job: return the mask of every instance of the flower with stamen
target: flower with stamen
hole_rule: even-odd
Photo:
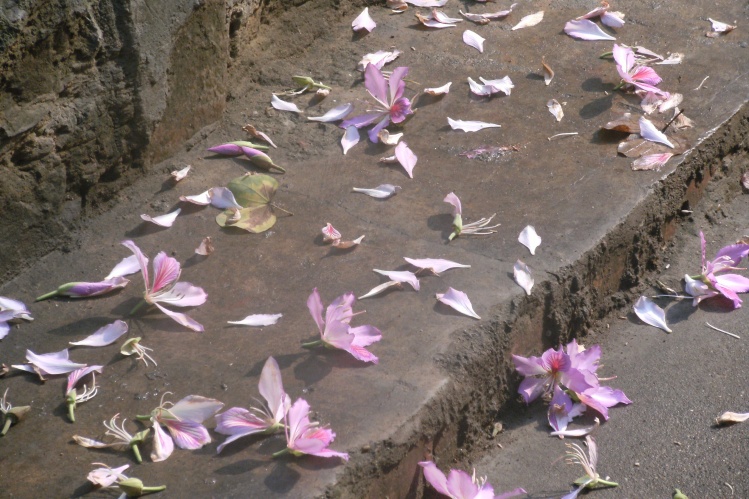
[[[304,399],[298,398],[290,408],[285,418],[286,422],[285,431],[287,442],[287,447],[272,456],[277,457],[287,452],[299,457],[304,454],[322,457],[340,457],[348,462],[349,454],[332,450],[327,447],[335,438],[335,434],[332,430],[322,427],[316,422],[310,422],[309,417],[310,406]]]
[[[618,483],[601,478],[596,469],[598,456],[596,443],[590,435],[587,435],[585,440],[588,447],[588,453],[577,443],[567,443],[566,445],[569,449],[566,453],[566,464],[578,464],[582,466],[585,471],[585,475],[577,479],[574,483],[579,486],[576,490],[564,496],[562,499],[575,499],[581,491],[586,488],[592,489],[599,486],[610,487],[617,487]]]
[[[560,346],[558,350],[548,349],[540,358],[533,356],[527,358],[516,355],[512,355],[517,371],[525,377],[521,383],[518,391],[528,404],[543,394],[547,396],[552,395],[556,386],[560,384],[567,388],[576,392],[581,392],[593,386],[586,378],[586,374],[573,366],[570,357]]]
[[[109,422],[104,421],[103,424],[107,430],[105,435],[115,438],[112,442],[104,442],[89,438],[76,435],[72,437],[75,442],[84,447],[91,448],[112,448],[116,450],[125,451],[132,449],[135,458],[138,463],[143,463],[138,445],[143,443],[150,432],[150,427],[132,435],[124,428],[125,423],[128,419],[123,419],[119,427],[116,422],[120,414],[115,414]]]
[[[447,477],[442,471],[438,469],[435,463],[431,461],[418,462],[423,469],[425,479],[434,489],[441,494],[453,499],[506,499],[527,493],[524,489],[520,488],[495,496],[493,486],[487,482],[487,477],[477,477],[474,469],[472,476],[463,470],[451,469]]]
[[[19,406],[13,407],[7,398],[8,388],[6,388],[3,396],[0,400],[0,413],[2,413],[2,430],[0,430],[0,437],[6,435],[12,425],[16,424],[25,418],[31,408],[30,406]]]
[[[495,213],[488,218],[482,218],[476,221],[467,224],[463,224],[462,217],[462,205],[460,199],[452,191],[442,200],[453,206],[453,231],[448,238],[449,242],[459,235],[487,235],[497,232],[492,230],[502,224],[498,224],[491,226],[487,226],[496,215]]]
[[[634,52],[631,48],[622,45],[614,44],[613,51],[613,56],[617,65],[617,70],[622,80],[622,84],[627,83],[632,85],[639,90],[647,92],[652,92],[657,95],[668,96],[668,92],[663,91],[656,87],[662,80],[656,72],[651,68],[647,66],[637,64]]]
[[[160,492],[166,489],[166,485],[158,486],[144,486],[143,482],[139,479],[134,477],[128,477],[122,473],[130,465],[126,465],[113,469],[102,463],[92,463],[95,465],[103,466],[103,468],[99,468],[92,471],[88,474],[87,479],[96,486],[104,489],[117,487],[122,493],[120,499],[128,497],[139,497],[143,495]]]
[[[180,324],[200,333],[204,330],[203,326],[185,314],[172,311],[163,306],[162,303],[181,307],[199,306],[206,302],[207,295],[203,289],[186,282],[178,282],[181,271],[181,266],[177,260],[168,256],[162,250],[154,259],[153,265],[154,275],[153,284],[149,285],[148,265],[148,259],[133,241],[127,240],[121,243],[133,252],[137,258],[144,281],[146,290],[144,294],[144,302],[150,305],[155,305],[168,316]]]
[[[687,293],[694,297],[693,305],[697,306],[701,300],[720,295],[731,300],[734,308],[740,308],[742,301],[737,294],[749,292],[749,278],[736,274],[727,274],[726,272],[732,270],[741,270],[737,267],[741,261],[749,255],[749,244],[740,243],[726,246],[719,251],[711,262],[706,260],[706,243],[704,234],[700,231],[702,264],[702,273],[697,276],[685,275],[685,289]]]
[[[148,368],[148,359],[156,366],[158,365],[154,359],[146,351],[153,351],[153,349],[144,346],[140,344],[141,337],[135,337],[127,340],[122,346],[120,352],[123,355],[129,356],[135,354],[137,355],[137,360],[142,360]]]
[[[68,415],[71,422],[75,422],[75,409],[77,404],[86,402],[91,399],[97,394],[98,390],[95,379],[95,372],[101,373],[104,366],[89,366],[77,369],[69,374],[65,397],[67,408],[68,406]],[[90,389],[84,384],[82,393],[78,393],[75,387],[80,380],[89,374],[93,375]]]

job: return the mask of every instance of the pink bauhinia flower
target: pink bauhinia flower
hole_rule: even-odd
[[[309,297],[307,303],[308,309],[319,329],[322,339],[303,344],[304,347],[313,347],[321,345],[331,348],[345,350],[357,359],[362,361],[377,363],[379,359],[365,348],[380,340],[382,336],[380,330],[370,325],[351,327],[349,323],[354,314],[352,309],[356,299],[353,293],[349,292],[337,298],[328,306],[323,319],[323,304],[316,287]]]
[[[685,275],[685,288],[687,293],[694,297],[693,305],[697,306],[701,300],[721,295],[731,300],[734,308],[740,308],[742,303],[737,293],[749,292],[749,278],[736,274],[730,274],[724,273],[731,270],[739,270],[738,266],[743,258],[749,256],[749,244],[740,243],[726,246],[719,251],[711,262],[706,260],[706,243],[704,234],[700,231],[702,264],[702,274],[695,276]]]
[[[396,124],[404,121],[408,115],[413,113],[410,100],[403,96],[406,85],[403,79],[408,75],[409,67],[398,67],[393,70],[388,81],[376,65],[371,63],[366,66],[365,73],[365,86],[369,93],[376,100],[376,108],[368,111],[364,114],[346,120],[341,123],[340,127],[346,129],[351,126],[359,128],[378,122],[368,133],[370,141],[376,144],[379,140],[378,135],[380,131],[389,125],[391,121]]]
[[[293,403],[286,416],[286,430],[287,448],[274,454],[274,458],[288,452],[298,457],[305,454],[321,457],[339,457],[347,461],[350,456],[346,453],[339,452],[328,448],[330,444],[335,438],[335,433],[330,429],[318,426],[317,422],[310,422],[309,417],[310,405],[303,399],[299,398]]]
[[[182,307],[199,306],[206,302],[207,295],[203,289],[186,282],[178,282],[181,271],[181,267],[178,261],[162,252],[158,253],[153,262],[154,277],[152,285],[149,286],[148,259],[134,242],[129,239],[121,243],[132,251],[138,260],[146,289],[144,296],[145,303],[156,306],[164,313],[177,322],[192,330],[202,332],[204,329],[202,325],[185,314],[174,312],[164,307],[161,303]]]
[[[518,392],[528,404],[543,394],[551,395],[557,385],[561,385],[576,392],[581,392],[593,386],[586,379],[586,374],[574,367],[569,355],[563,351],[561,347],[557,350],[549,349],[539,358],[534,356],[527,358],[516,355],[512,355],[517,371],[526,378],[521,382]]]
[[[474,470],[473,476],[462,470],[451,469],[448,476],[438,469],[435,463],[431,461],[418,462],[423,469],[425,479],[441,494],[453,499],[506,499],[527,493],[524,489],[520,488],[495,496],[493,486],[487,482],[487,477],[477,477]]]
[[[260,393],[267,403],[258,408],[253,407],[249,410],[242,408],[234,407],[223,413],[216,415],[217,424],[216,432],[230,436],[216,449],[219,454],[226,445],[242,437],[260,433],[271,434],[281,430],[285,427],[283,421],[291,404],[290,397],[284,392],[279,366],[273,357],[269,357],[266,362],[262,371],[258,387]]]
[[[631,48],[616,44],[614,44],[613,51],[613,56],[617,66],[617,70],[624,83],[628,83],[645,92],[652,92],[657,95],[669,96],[668,92],[661,90],[656,87],[662,80],[655,71],[651,67],[636,64],[635,54]]]

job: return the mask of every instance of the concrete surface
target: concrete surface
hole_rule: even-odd
[[[429,452],[447,462],[479,454],[488,427],[512,402],[518,379],[511,370],[510,353],[533,354],[563,339],[589,332],[606,313],[630,300],[629,290],[660,265],[663,245],[674,237],[684,202],[694,206],[712,176],[734,183],[746,166],[744,159],[727,165],[721,159],[746,147],[747,35],[742,29],[718,39],[705,38],[706,17],[741,18],[746,8],[731,2],[695,3],[677,10],[638,0],[618,7],[626,11],[628,22],[618,33],[618,41],[662,52],[686,52],[681,66],[658,66],[664,89],[685,93],[684,109],[698,126],[684,135],[696,148],[658,172],[632,172],[629,159],[616,156],[616,141],[599,133],[618,94],[615,64],[598,58],[612,43],[575,41],[562,33],[563,23],[595,6],[584,2],[523,2],[508,20],[484,26],[466,25],[437,32],[417,27],[411,13],[393,16],[378,6],[371,9],[379,25],[370,36],[351,35],[350,24],[361,6],[341,5],[336,11],[310,2],[277,14],[239,54],[231,76],[231,96],[223,122],[192,137],[184,151],[163,163],[152,176],[119,193],[119,203],[80,234],[80,248],[52,253],[0,289],[0,294],[27,302],[36,320],[16,327],[2,343],[0,362],[21,363],[26,349],[52,352],[127,314],[142,294],[138,277],[122,292],[95,300],[31,303],[34,297],[68,281],[97,279],[128,253],[118,242],[132,237],[151,258],[162,249],[186,263],[182,278],[205,288],[210,301],[189,314],[207,327],[203,335],[187,331],[154,311],[127,319],[133,335],[142,336],[160,364],[153,370],[119,356],[116,346],[73,351],[75,361],[107,363],[97,398],[79,408],[75,426],[63,417],[61,379],[41,384],[28,375],[14,373],[1,380],[15,403],[33,405],[32,415],[6,437],[0,450],[0,472],[7,497],[77,495],[89,491],[84,481],[91,462],[126,463],[130,457],[80,448],[70,441],[72,434],[101,435],[101,422],[118,412],[129,417],[151,410],[165,391],[216,397],[229,407],[250,405],[263,362],[272,354],[279,362],[288,394],[308,399],[318,419],[338,433],[333,448],[353,454],[351,461],[270,458],[283,444],[283,438],[239,441],[216,457],[215,442],[196,452],[178,451],[166,462],[137,465],[131,472],[148,483],[168,484],[164,497],[368,497],[420,496],[424,489],[416,463]],[[355,102],[361,112],[366,94],[355,66],[361,55],[395,45],[404,52],[396,64],[411,66],[408,95],[453,80],[453,92],[441,99],[417,98],[418,113],[404,126],[408,144],[420,158],[411,181],[401,169],[376,162],[388,149],[362,143],[342,157],[339,144],[342,130],[268,108],[271,92],[287,88],[293,74],[310,74],[335,88],[327,99],[311,105],[308,96],[294,99],[311,116],[342,102]],[[295,216],[281,217],[272,230],[260,236],[219,230],[214,209],[186,207],[171,229],[159,230],[141,223],[138,214],[163,214],[178,204],[178,197],[225,183],[249,169],[242,160],[208,159],[202,150],[219,142],[245,138],[240,129],[247,121],[271,135],[280,147],[270,155],[287,169],[275,201]],[[326,303],[348,290],[361,294],[382,281],[370,269],[400,269],[404,256],[446,258],[473,266],[422,279],[422,291],[396,291],[357,305],[368,312],[356,320],[382,329],[384,339],[370,348],[381,359],[378,366],[360,364],[341,352],[303,350],[300,345],[314,337],[314,326],[304,303],[315,286]],[[462,197],[465,222],[497,212],[500,233],[486,238],[461,238],[446,245],[452,216],[442,200],[450,190]],[[481,102],[468,95],[466,77],[498,78],[509,74],[515,84],[512,95]],[[483,321],[474,321],[436,305],[434,295],[450,286],[467,292]],[[331,221],[347,238],[366,234],[363,246],[342,255],[318,244],[319,228]],[[259,330],[230,327],[225,323],[253,313],[284,313],[278,325]],[[485,145],[519,145],[520,150],[492,161],[467,160],[458,153]],[[511,279],[512,265],[520,257],[535,270],[536,286],[529,299]],[[400,184],[404,191],[383,203],[351,192],[351,187],[373,187],[382,183]],[[449,130],[446,118],[501,122],[503,128],[468,134]],[[519,231],[532,223],[545,241],[533,257],[516,241]],[[461,43],[461,31],[470,28],[488,38],[483,55]],[[536,27],[510,32],[520,17],[545,8],[546,19]],[[191,254],[205,235],[215,238],[216,252],[203,261]],[[566,103],[564,121],[556,123],[545,107],[550,97]],[[539,76],[541,56],[556,70],[555,80],[546,88]],[[192,163],[191,176],[172,187],[168,171]],[[547,137],[562,131],[579,131],[579,137],[549,142]],[[711,77],[702,89],[694,90],[707,74]],[[444,9],[457,16],[457,4]]]

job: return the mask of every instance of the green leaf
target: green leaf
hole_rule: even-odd
[[[249,174],[232,180],[227,187],[234,195],[236,200],[243,208],[239,210],[239,217],[236,221],[236,210],[228,209],[216,216],[216,222],[222,227],[236,227],[254,233],[260,233],[269,229],[275,224],[277,219],[273,211],[271,203],[279,184],[273,177],[261,174]]]
[[[231,220],[234,216],[234,212],[230,209],[223,212],[216,216],[216,220],[219,225],[223,227],[235,227],[243,229],[253,233],[261,233],[271,228],[276,222],[276,217],[269,204],[262,206],[257,206],[249,208],[243,208],[239,210],[240,217],[238,221],[232,223]]]

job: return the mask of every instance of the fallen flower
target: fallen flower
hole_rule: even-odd
[[[30,406],[18,406],[14,407],[7,399],[7,394],[10,388],[6,388],[3,396],[0,400],[0,411],[3,415],[2,422],[2,430],[0,430],[0,437],[5,436],[9,430],[11,426],[16,424],[23,420],[28,414],[31,408]]]
[[[413,114],[410,100],[403,96],[406,86],[404,79],[409,71],[409,67],[399,67],[394,69],[387,81],[378,67],[371,63],[365,70],[365,87],[369,94],[376,100],[376,109],[370,110],[364,114],[345,120],[339,127],[346,129],[351,126],[359,128],[378,122],[368,133],[370,141],[376,144],[379,140],[378,133],[392,122],[397,123],[403,122],[409,114]]]
[[[98,393],[98,388],[96,385],[95,372],[101,373],[104,366],[88,366],[74,371],[69,374],[65,398],[66,404],[68,408],[68,416],[71,422],[75,422],[75,409],[79,403],[83,403],[93,398]],[[82,393],[78,394],[75,387],[80,380],[89,374],[92,375],[91,387],[89,388],[84,384]]]
[[[541,395],[551,397],[558,385],[575,392],[582,392],[592,387],[591,382],[598,379],[594,375],[574,363],[571,356],[560,347],[556,350],[549,348],[540,357],[532,356],[527,358],[517,355],[511,355],[516,369],[524,378],[519,387],[518,392],[528,405]]]
[[[482,318],[474,311],[471,303],[466,293],[455,289],[451,287],[444,293],[437,293],[436,296],[437,300],[446,305],[463,314],[478,319]]]
[[[572,20],[565,23],[564,32],[572,37],[588,41],[611,40],[616,40],[616,38],[603,31],[600,27],[591,21],[586,19],[580,20]]]
[[[99,347],[108,345],[113,343],[128,331],[128,324],[121,320],[117,320],[117,321],[102,327],[89,336],[82,340],[75,342],[70,342],[71,345],[80,346],[84,346]]]
[[[724,412],[716,420],[716,425],[727,425],[744,422],[749,420],[749,413]]]
[[[339,457],[348,462],[349,457],[347,453],[338,452],[328,448],[336,436],[332,430],[323,427],[319,427],[317,422],[311,423],[309,419],[310,405],[303,399],[299,398],[293,404],[286,415],[286,425],[285,430],[287,442],[286,448],[273,454],[274,458],[286,453],[290,453],[296,456],[306,455],[312,455],[320,457]]]
[[[464,43],[476,49],[481,53],[483,53],[483,44],[485,39],[476,33],[470,30],[465,30],[462,36]]]
[[[561,121],[564,115],[564,113],[561,105],[556,99],[552,99],[547,102],[547,107],[549,111],[555,118],[557,122]]]
[[[524,489],[520,488],[495,496],[493,487],[487,480],[486,476],[478,478],[477,477],[474,469],[473,476],[461,470],[451,469],[448,476],[438,469],[435,463],[431,461],[423,461],[418,463],[423,469],[424,476],[427,482],[439,493],[453,499],[506,499],[527,493]]]
[[[141,214],[141,218],[145,221],[153,223],[162,227],[171,227],[182,209],[179,208],[174,211],[170,213],[164,215],[153,217],[145,214]]]
[[[487,226],[496,215],[494,214],[488,218],[482,218],[476,221],[467,224],[463,224],[462,217],[462,206],[459,198],[452,192],[445,197],[443,201],[453,205],[453,231],[448,238],[448,241],[452,241],[456,237],[460,235],[489,235],[497,232],[494,229],[502,224],[497,224],[493,226]]]
[[[667,136],[655,127],[655,125],[650,121],[643,117],[640,117],[639,122],[640,130],[640,134],[643,139],[665,145],[673,149],[675,147],[673,143],[669,141]]]
[[[667,93],[661,90],[656,87],[662,80],[654,70],[650,67],[636,64],[635,55],[631,48],[616,44],[614,44],[613,51],[613,56],[617,66],[617,70],[622,80],[621,86],[625,83],[631,84],[638,89],[648,92],[652,92],[658,95],[667,95]]]
[[[535,255],[535,249],[541,244],[542,240],[538,235],[534,227],[528,224],[521,232],[518,238],[518,241],[529,249],[531,255]]]
[[[200,244],[194,251],[195,254],[203,256],[207,256],[213,253],[214,247],[212,242],[212,238],[210,236],[206,236],[201,242]]]
[[[148,363],[147,359],[151,360],[155,366],[157,365],[156,361],[146,352],[154,350],[140,344],[141,337],[136,337],[127,340],[121,347],[120,352],[122,355],[129,356],[134,354],[138,355],[137,360],[142,360],[148,368]]]
[[[357,63],[357,70],[364,72],[369,64],[375,65],[378,69],[382,69],[384,65],[396,59],[401,53],[398,49],[391,51],[380,51],[366,55]]]
[[[448,117],[448,123],[453,130],[457,129],[466,132],[473,132],[481,130],[485,128],[501,127],[501,125],[497,124],[483,122],[477,121],[472,121],[454,120]]]
[[[216,432],[229,436],[217,449],[217,453],[221,452],[226,445],[242,437],[260,433],[268,435],[275,433],[285,428],[284,420],[291,405],[290,397],[284,392],[279,366],[273,357],[269,357],[263,368],[258,385],[258,390],[266,402],[259,408],[252,407],[248,410],[240,407],[235,407],[215,416],[217,421]]]
[[[162,303],[180,307],[198,306],[205,303],[207,296],[204,290],[187,282],[178,282],[181,272],[181,266],[177,260],[167,256],[165,252],[158,253],[153,262],[154,277],[153,284],[149,286],[148,259],[134,242],[129,239],[121,243],[133,252],[139,263],[145,286],[144,303],[156,306],[169,317],[180,324],[194,331],[202,332],[204,329],[202,325],[185,314],[172,311],[163,306]]]
[[[737,26],[728,24],[709,18],[708,19],[711,23],[712,32],[706,32],[706,36],[713,38],[726,34],[734,30]]]
[[[530,296],[534,281],[530,267],[519,259],[513,266],[513,276],[517,284],[524,289],[527,295]]]
[[[127,419],[123,419],[121,425],[118,427],[116,421],[120,414],[115,414],[109,422],[104,421],[103,424],[107,430],[105,434],[114,438],[113,442],[105,442],[77,435],[72,437],[77,444],[87,448],[112,448],[116,450],[123,451],[132,450],[137,462],[142,464],[142,458],[140,452],[139,445],[143,444],[150,431],[150,427],[132,435],[123,427]]]
[[[443,95],[448,94],[452,82],[448,82],[448,83],[439,87],[424,88],[424,93],[434,96],[439,96]]]
[[[375,287],[365,294],[359,297],[360,300],[377,295],[392,287],[398,287],[399,289],[403,289],[402,283],[408,283],[414,290],[418,291],[420,288],[420,284],[418,279],[414,273],[409,271],[385,271],[376,269],[372,269],[377,273],[387,277],[391,280]]]
[[[316,287],[307,300],[307,307],[318,328],[321,339],[303,344],[306,349],[322,345],[326,347],[344,350],[348,352],[357,359],[366,362],[378,363],[378,358],[365,348],[370,345],[381,340],[382,334],[376,327],[369,325],[351,327],[349,323],[354,314],[352,309],[356,299],[353,293],[349,292],[337,298],[328,306],[323,319],[323,305]]]
[[[596,469],[598,457],[598,451],[597,446],[593,438],[589,434],[586,437],[586,443],[588,447],[587,455],[581,446],[575,443],[569,443],[565,445],[570,449],[566,453],[566,464],[578,464],[582,466],[586,474],[573,482],[580,487],[569,494],[565,495],[562,499],[575,499],[581,491],[586,488],[592,489],[599,486],[612,487],[617,487],[618,483],[611,481],[602,479]]]
[[[353,109],[353,105],[349,103],[346,103],[333,108],[327,112],[323,116],[317,117],[308,117],[308,120],[312,121],[325,122],[332,122],[344,119]]]
[[[741,243],[726,246],[717,252],[716,257],[711,261],[706,261],[706,245],[704,234],[700,231],[702,266],[702,274],[694,276],[685,275],[685,289],[688,294],[694,297],[693,305],[697,306],[702,300],[721,295],[732,301],[734,308],[740,308],[742,303],[737,293],[749,292],[749,278],[736,274],[726,274],[727,271],[736,270],[741,261],[749,255],[749,244]]]
[[[365,31],[371,32],[376,26],[376,22],[373,20],[368,11],[368,7],[366,7],[361,13],[352,23],[352,27],[354,31],[367,30]]]
[[[40,380],[45,381],[45,376],[65,374],[80,368],[86,368],[86,364],[75,363],[69,360],[69,353],[67,349],[56,352],[44,354],[35,354],[33,351],[26,349],[26,358],[29,363],[20,365],[13,365],[12,367],[39,375]]]
[[[515,30],[534,26],[540,23],[543,19],[544,15],[544,11],[541,11],[525,16],[521,19],[519,23],[512,27],[512,30]]]
[[[191,168],[190,164],[184,168],[180,170],[173,171],[172,170],[171,175],[175,182],[179,182],[180,181],[186,177]]]
[[[118,263],[111,271],[105,279],[99,282],[72,282],[61,285],[56,290],[37,297],[35,301],[42,301],[57,296],[64,296],[72,298],[80,298],[98,296],[108,293],[117,289],[124,288],[130,281],[123,277],[140,271],[136,256],[129,256]]]
[[[666,322],[664,310],[657,305],[649,298],[645,296],[641,296],[634,305],[634,311],[639,318],[644,322],[649,325],[662,329],[668,333],[673,332],[668,326]]]
[[[10,326],[9,322],[16,319],[33,320],[25,304],[20,301],[4,297],[0,297],[0,339],[3,339],[10,332]]]
[[[226,321],[230,324],[261,327],[273,325],[277,323],[282,316],[282,314],[257,314],[253,315],[250,315],[239,321]]]
[[[272,96],[271,103],[272,107],[278,110],[299,113],[303,113],[296,104],[280,99],[277,95],[273,94]]]
[[[353,190],[355,192],[362,193],[375,198],[380,199],[385,199],[395,195],[401,190],[401,187],[390,184],[383,184],[373,189],[363,188],[358,188],[354,187]]]
[[[440,259],[415,259],[404,257],[404,259],[410,264],[422,270],[428,270],[438,276],[445,271],[454,268],[469,268],[472,266],[462,264],[448,260]]]
[[[143,482],[137,478],[130,478],[121,473],[130,465],[125,465],[121,467],[113,469],[102,463],[92,463],[95,465],[100,465],[105,467],[93,470],[88,474],[87,479],[95,485],[102,488],[113,488],[116,486],[122,493],[120,499],[127,497],[139,497],[143,495],[160,492],[167,489],[165,485],[159,486],[144,486]]]

